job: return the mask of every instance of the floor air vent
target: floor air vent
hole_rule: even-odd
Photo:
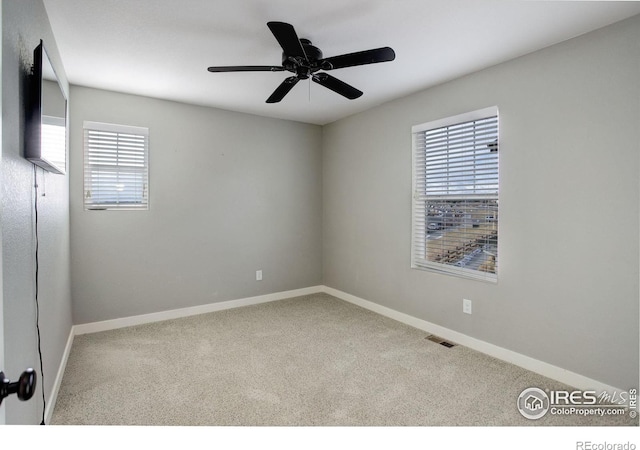
[[[445,340],[444,339],[434,335],[430,335],[426,337],[426,339],[444,346],[448,348],[454,347],[456,345],[452,343]]]

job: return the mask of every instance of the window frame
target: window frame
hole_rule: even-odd
[[[149,156],[149,129],[144,127],[89,121],[84,121],[83,126],[83,202],[84,210],[92,211],[99,210],[129,210],[144,211],[149,210],[149,169],[150,165]],[[119,135],[133,136],[137,138],[142,138],[142,145],[143,167],[138,170],[142,175],[143,184],[141,195],[136,197],[140,201],[130,202],[100,202],[88,201],[91,197],[87,194],[92,190],[88,188],[92,185],[92,177],[89,172],[91,167],[99,166],[96,164],[91,164],[89,161],[91,150],[89,143],[89,134],[90,132],[107,133]],[[120,170],[116,168],[114,172],[121,173],[127,171],[124,168]],[[135,173],[138,169],[131,168],[129,173]],[[119,155],[121,149],[118,144],[118,149],[114,152]]]
[[[419,229],[417,222],[417,214],[426,209],[423,205],[419,207],[418,202],[426,201],[428,197],[426,183],[423,190],[419,191],[417,184],[418,178],[418,166],[417,160],[422,154],[426,159],[426,150],[418,145],[418,134],[430,131],[485,119],[496,116],[496,130],[498,149],[500,139],[499,112],[497,106],[493,106],[412,126],[412,178],[411,241],[410,245],[411,253],[411,268],[426,271],[493,283],[497,283],[498,277],[498,259],[497,255],[499,220],[500,215],[498,211],[494,219],[496,231],[496,243],[495,272],[487,272],[476,269],[471,269],[434,261],[429,261],[426,248],[428,224],[424,221],[423,230]],[[495,197],[496,209],[499,205],[500,178],[499,159],[499,151],[496,162],[497,190]],[[461,201],[455,199],[456,195],[440,195],[436,197],[451,197],[452,201]],[[491,196],[487,195],[478,199],[489,200]],[[425,255],[423,259],[416,256],[419,252]],[[424,245],[424,250],[419,250],[419,245]]]

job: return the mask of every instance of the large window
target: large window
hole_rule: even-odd
[[[499,187],[498,164],[499,160],[498,119],[497,108],[493,107],[445,119],[413,126],[413,212],[412,267],[471,278],[492,281],[497,281],[498,257],[498,200]]]
[[[95,210],[114,209],[148,209],[148,129],[144,128],[93,122],[84,122],[84,201],[85,209]]]

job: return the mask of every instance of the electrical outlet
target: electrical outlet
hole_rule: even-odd
[[[472,301],[467,299],[463,299],[463,312],[467,314],[472,314]]]
[[[256,273],[256,280],[258,281],[262,281],[263,277],[263,275],[262,270],[257,270]]]

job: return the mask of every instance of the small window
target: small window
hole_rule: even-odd
[[[480,280],[497,281],[498,255],[498,202],[499,184],[498,167],[499,157],[497,108],[493,107],[466,114],[419,125],[413,127],[413,205],[412,268],[423,269]]]
[[[42,153],[48,155],[47,158],[55,167],[66,169],[66,138],[65,117],[56,117],[42,114],[41,127],[41,139]]]
[[[144,210],[148,209],[148,128],[136,127],[93,122],[84,122],[84,205],[87,210],[133,209]]]

